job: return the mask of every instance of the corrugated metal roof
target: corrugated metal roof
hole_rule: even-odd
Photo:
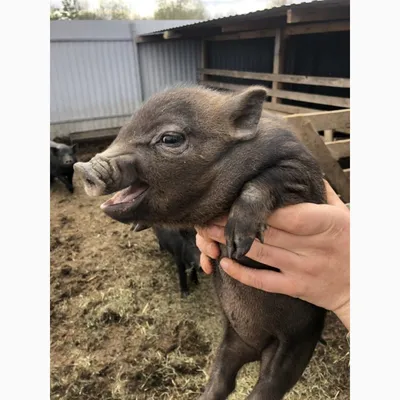
[[[234,15],[202,21],[194,23],[177,26],[169,29],[172,30],[178,30],[182,31],[195,27],[195,28],[218,27],[222,23],[227,21],[232,22],[240,22],[244,20],[260,19],[263,18],[285,16],[288,9],[297,9],[313,7],[339,6],[343,6],[350,5],[350,0],[316,0],[300,3],[281,6],[250,12],[250,13]],[[141,35],[142,36],[161,35],[165,30],[156,31]]]

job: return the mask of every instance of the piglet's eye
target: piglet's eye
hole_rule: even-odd
[[[162,136],[161,141],[164,144],[168,146],[175,147],[179,146],[180,145],[184,142],[185,138],[184,135],[177,133],[167,133]]]

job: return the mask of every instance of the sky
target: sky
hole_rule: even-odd
[[[207,11],[212,18],[220,16],[225,16],[229,15],[246,13],[262,9],[268,7],[269,0],[202,0],[205,6]],[[142,17],[151,17],[154,13],[156,6],[156,0],[123,0],[134,12]],[[87,3],[89,9],[94,9],[98,8],[99,0],[83,0],[82,3]],[[51,0],[52,5],[59,7],[61,6],[61,0]],[[311,0],[295,0],[290,3],[298,3]]]

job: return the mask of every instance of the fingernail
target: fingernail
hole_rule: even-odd
[[[227,258],[223,258],[220,262],[220,266],[225,270],[229,267],[229,260]]]

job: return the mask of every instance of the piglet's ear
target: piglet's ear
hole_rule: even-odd
[[[77,144],[76,143],[72,145],[71,148],[74,153],[76,153],[77,148]]]
[[[225,110],[227,111],[229,120],[232,125],[231,135],[233,140],[249,140],[256,136],[258,124],[260,120],[264,102],[267,95],[267,90],[261,86],[252,86],[244,91],[231,97],[224,106]]]

